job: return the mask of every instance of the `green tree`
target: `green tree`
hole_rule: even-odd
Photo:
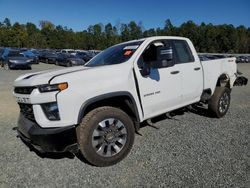
[[[146,30],[143,32],[143,37],[147,37],[156,36],[157,34],[154,28],[150,28],[152,29]]]
[[[169,35],[182,36],[190,38],[199,52],[231,53],[250,53],[250,28],[246,28],[245,26],[240,26],[236,28],[232,25],[227,24],[219,25],[201,23],[200,26],[192,21],[188,21],[177,27],[174,26],[168,18],[164,23],[163,28],[155,28],[145,29],[142,22],[137,23],[134,21],[127,23],[129,24],[117,22],[115,26],[110,23],[104,25],[101,23],[89,26],[88,29],[80,32],[75,32],[71,29],[61,25],[55,26],[52,22],[45,20],[39,22],[39,28],[34,24],[29,22],[24,25],[17,22],[12,25],[9,18],[6,18],[2,21],[0,21],[0,46],[42,48],[69,48],[92,49],[103,49],[121,42],[144,37],[154,36]]]
[[[194,45],[198,47],[198,51],[199,49],[199,39],[198,26],[192,21],[187,21],[187,22],[182,24],[179,29],[179,35],[185,37],[189,38],[194,44]]]
[[[14,43],[11,45],[18,47],[26,47],[27,45],[28,34],[26,29],[24,25],[20,25],[17,21],[16,24],[15,22],[12,28],[13,34],[16,36],[12,38]]]
[[[122,41],[127,41],[131,39],[130,34],[129,28],[127,24],[121,24],[121,35]]]
[[[3,22],[3,24],[7,27],[11,27],[11,23],[9,18],[5,18]]]
[[[128,27],[130,35],[130,39],[138,39],[142,37],[143,36],[142,34],[142,30],[140,26],[138,25],[133,21],[131,21],[128,25]]]
[[[171,22],[170,19],[166,19],[168,20],[165,20],[164,30],[164,34],[169,35],[173,35],[174,31],[174,27]]]
[[[42,30],[44,29],[53,30],[55,29],[55,25],[51,22],[46,20],[43,20],[39,21],[39,24]]]
[[[35,24],[28,22],[27,21],[26,26],[27,32],[29,36],[34,34],[38,32],[39,31]]]

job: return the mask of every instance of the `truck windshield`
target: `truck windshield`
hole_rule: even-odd
[[[132,42],[113,46],[105,50],[89,61],[89,63],[84,66],[92,67],[97,66],[110,65],[119,64],[124,62],[130,59],[130,58],[133,54],[138,48],[142,43],[143,42],[142,40],[140,41]]]

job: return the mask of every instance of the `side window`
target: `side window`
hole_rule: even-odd
[[[185,63],[194,62],[194,58],[188,45],[186,41],[182,40],[173,40],[173,44],[176,55],[176,63]]]

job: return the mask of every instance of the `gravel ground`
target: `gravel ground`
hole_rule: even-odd
[[[18,114],[18,107],[12,95],[12,84],[15,78],[24,73],[53,68],[57,68],[53,65],[40,64],[32,66],[32,70],[11,70],[13,71],[0,70],[0,173],[0,187],[105,187],[250,187],[250,108],[250,84],[245,87],[238,87],[233,89],[232,94],[231,108],[223,119],[216,119],[195,113],[187,112],[181,115],[177,115],[172,119],[164,119],[156,122],[156,126],[160,129],[155,129],[151,127],[147,126],[140,130],[141,135],[136,135],[134,146],[130,154],[122,161],[114,166],[101,168],[92,166],[83,162],[76,157],[68,155],[56,155],[40,158],[36,153],[29,150],[20,140],[16,138],[16,132],[11,129],[16,126]],[[250,64],[238,64],[239,70],[243,72],[250,79]]]

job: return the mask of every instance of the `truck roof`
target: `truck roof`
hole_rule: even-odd
[[[127,43],[140,41],[151,40],[149,41],[153,40],[157,40],[168,39],[185,40],[189,40],[188,38],[176,36],[151,36],[153,37],[148,37],[134,40],[128,41],[121,44],[125,44]]]

